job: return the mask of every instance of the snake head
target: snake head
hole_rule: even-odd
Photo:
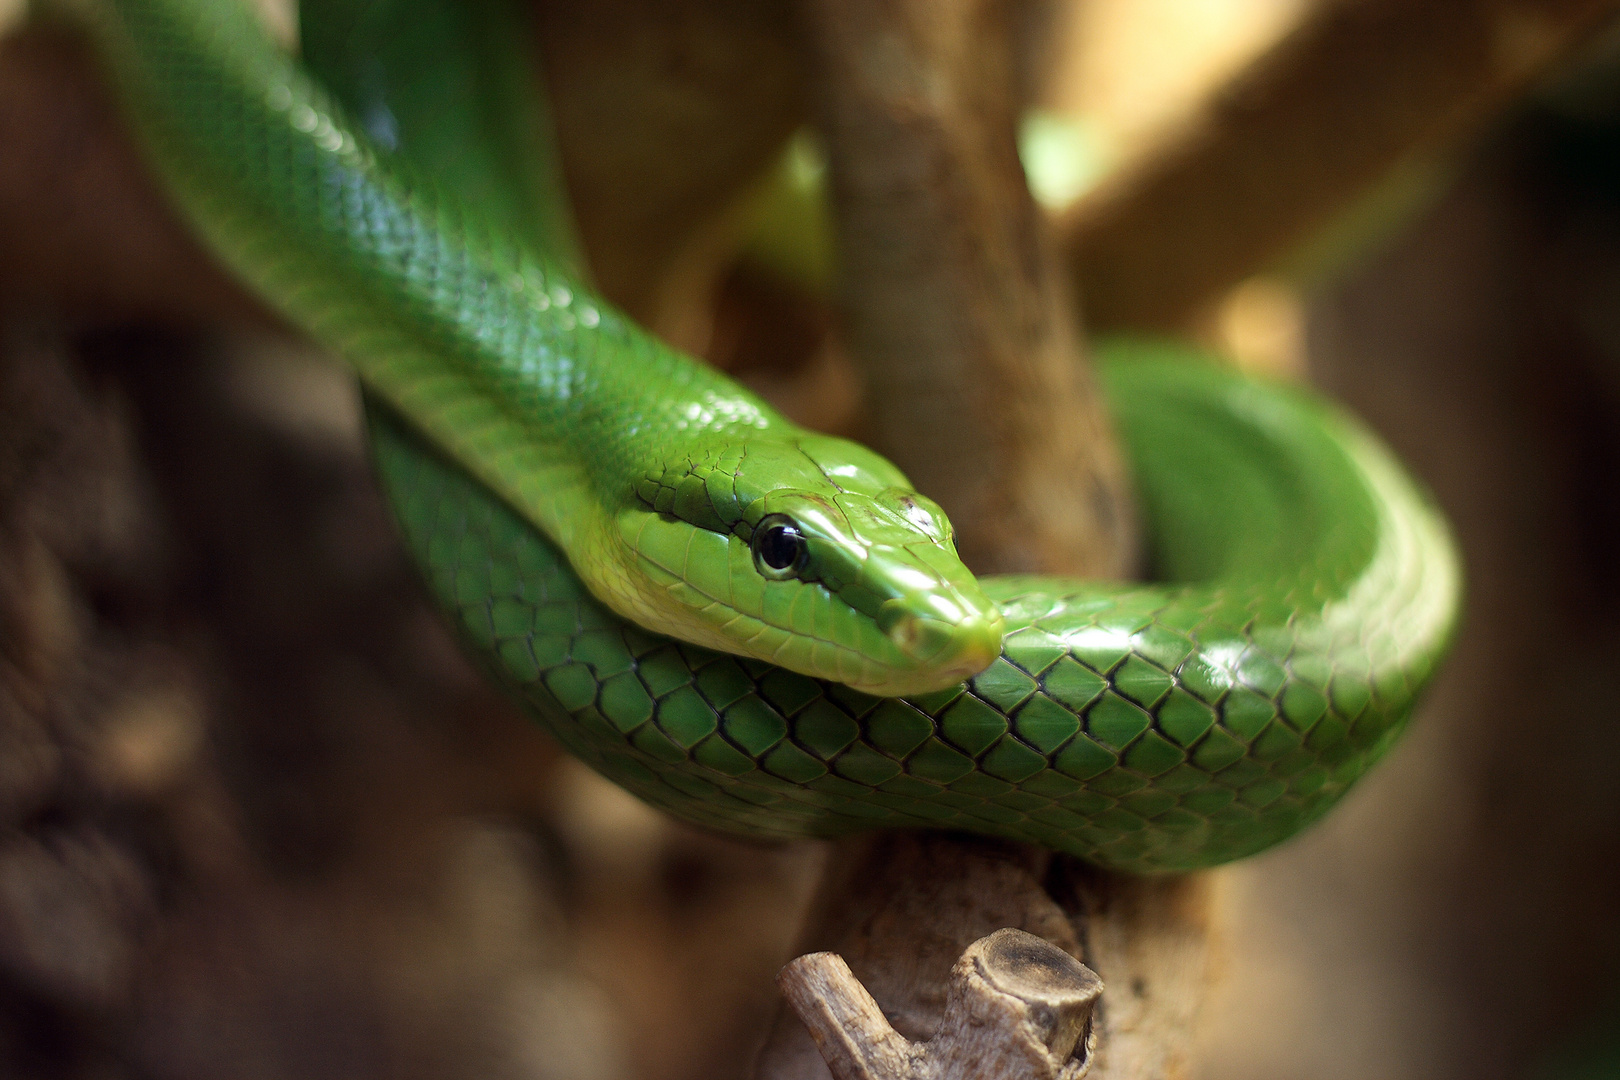
[[[1000,652],[1003,617],[956,555],[949,521],[936,503],[916,493],[893,465],[855,443],[797,432],[790,440],[753,441],[712,451],[648,475],[638,486],[636,504],[619,515],[619,531],[634,573],[642,576],[638,620],[650,628],[709,647],[753,657],[879,696],[920,694],[956,685],[989,665]]]

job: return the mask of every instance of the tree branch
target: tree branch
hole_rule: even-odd
[[[1262,270],[1323,227],[1413,156],[1446,148],[1478,128],[1532,82],[1592,37],[1620,7],[1614,0],[1330,0],[1216,95],[1198,117],[1074,207],[1063,223],[1069,266],[1091,325],[1103,329],[1184,329],[1240,280]]]
[[[1120,576],[1134,561],[1135,534],[1120,457],[1082,354],[1066,283],[1018,162],[1014,137],[1019,98],[1014,56],[1018,7],[1000,0],[803,0],[813,48],[813,88],[827,137],[838,217],[845,314],[869,387],[869,438],[953,515],[962,556],[976,569]],[[842,956],[852,975],[826,957],[803,961],[785,977],[796,1005],[817,1031],[826,1064],[802,1024],[782,1013],[758,1063],[761,1080],[863,1077],[987,1075],[1070,1077],[1092,1054],[1058,1053],[1066,1034],[1037,1054],[1021,1008],[979,1008],[980,1042],[1006,1051],[974,1072],[950,1047],[963,1017],[961,972],[991,933],[1011,926],[1043,938],[1052,954],[1081,958],[1092,919],[1122,926],[1097,930],[1100,939],[1166,932],[1126,904],[1065,912],[1044,887],[1055,861],[1046,851],[949,835],[904,833],[838,844],[804,943]],[[1203,974],[1203,918],[1177,909],[1168,953],[1127,955],[1116,950],[1102,976],[1120,987],[1173,985],[1164,963]],[[1113,1054],[1114,1076],[1166,1076],[1186,1054],[1189,1033],[1167,1027],[1158,1043]],[[1166,999],[1178,1017],[1193,1010],[1201,989],[1179,986]],[[1124,895],[1137,884],[1105,875],[1092,879],[1105,896],[1116,881]],[[1109,1009],[1099,1012],[1099,1053],[1106,1057]],[[1183,888],[1173,881],[1152,883],[1148,891]],[[894,1037],[916,1044],[906,1055]]]
[[[1087,369],[1079,362],[1079,336],[1047,227],[1029,195],[1015,146],[1014,6],[995,0],[806,0],[803,8],[814,50],[814,87],[829,149],[838,216],[844,305],[850,336],[869,383],[870,442],[899,465],[952,515],[963,559],[976,571],[1064,572],[1116,577],[1128,570],[1136,553],[1125,472]]]

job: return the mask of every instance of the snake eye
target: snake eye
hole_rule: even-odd
[[[786,515],[774,514],[764,518],[753,532],[752,550],[756,567],[763,576],[778,579],[792,578],[804,565],[808,558],[808,545],[797,524]]]

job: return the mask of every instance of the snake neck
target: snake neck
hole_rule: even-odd
[[[369,388],[561,547],[591,592],[615,610],[649,629],[888,694],[949,686],[991,662],[998,651],[1001,616],[957,558],[944,521],[905,508],[919,505],[899,471],[861,447],[804,433],[719,373],[660,344],[556,265],[495,228],[402,160],[379,151],[350,123],[340,105],[271,43],[241,5],[204,0],[68,0],[92,29],[153,161],[203,234],[265,297],[349,359]],[[766,517],[791,521],[796,555],[777,568],[761,564],[753,535]],[[668,483],[668,505],[647,487]]]

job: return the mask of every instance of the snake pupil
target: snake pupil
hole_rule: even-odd
[[[756,561],[763,571],[778,575],[794,571],[801,566],[808,553],[805,539],[795,524],[785,516],[775,515],[762,522],[754,533],[753,548]]]

